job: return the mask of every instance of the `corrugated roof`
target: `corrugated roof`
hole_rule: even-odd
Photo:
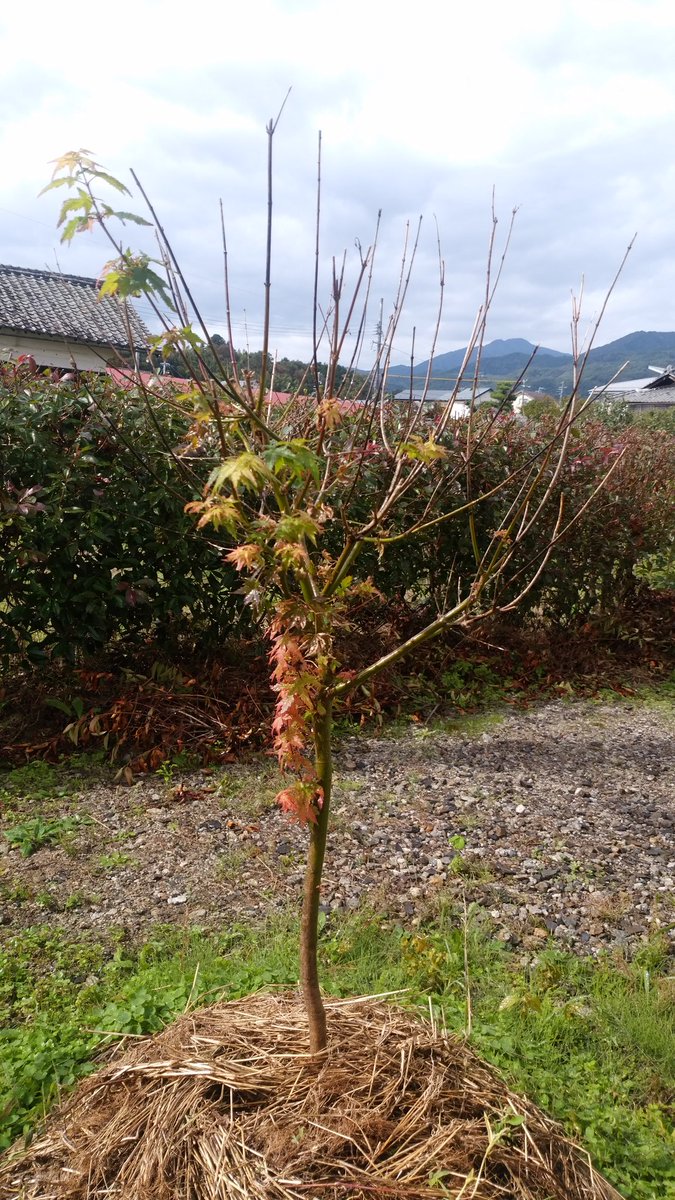
[[[456,402],[470,404],[473,399],[477,400],[490,393],[490,387],[480,387],[475,391],[470,387],[464,387],[455,393],[454,389],[421,389],[413,390],[411,395],[410,389],[402,390],[394,396],[395,401],[424,400],[430,403],[447,403],[454,396]]]
[[[644,389],[655,382],[655,376],[653,376],[630,380],[615,381],[604,386],[592,389],[595,392],[604,391],[607,395],[616,394],[621,394]]]
[[[613,381],[605,386],[604,390],[607,395],[620,394],[642,390],[659,390],[665,387],[669,387],[675,383],[675,371],[671,365],[663,369],[651,368],[656,374],[638,379]],[[599,388],[594,388],[592,392],[600,392]]]
[[[113,296],[100,297],[96,279],[20,267],[0,265],[0,326],[14,331],[82,343],[127,348],[129,340],[121,301]],[[130,304],[128,314],[134,340],[139,347],[147,345],[148,331]]]

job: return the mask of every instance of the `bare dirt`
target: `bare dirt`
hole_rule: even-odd
[[[555,701],[524,712],[506,712],[439,730],[411,727],[383,737],[360,736],[343,738],[337,753],[333,832],[322,897],[325,911],[357,910],[365,904],[414,926],[444,895],[479,902],[491,915],[497,937],[514,947],[535,948],[551,937],[570,948],[593,953],[618,946],[630,950],[658,931],[675,945],[675,709],[672,702],[652,705]],[[77,933],[101,933],[120,926],[139,939],[153,924],[170,922],[207,927],[256,918],[299,901],[306,833],[281,815],[272,798],[280,785],[271,759],[262,756],[249,763],[173,775],[171,769],[128,786],[115,785],[110,777],[82,776],[61,767],[54,795],[14,797],[6,778],[0,829],[4,832],[39,814],[50,820],[75,814],[87,820],[61,844],[42,846],[25,858],[0,835],[0,938],[31,924],[47,922]]]

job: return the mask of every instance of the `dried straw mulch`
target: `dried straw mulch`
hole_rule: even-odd
[[[593,1170],[586,1155],[566,1139],[559,1127],[526,1100],[514,1094],[463,1043],[448,1038],[404,1012],[371,998],[329,1004],[330,1053],[318,1071],[306,1054],[306,1016],[297,997],[260,995],[187,1014],[156,1037],[140,1039],[116,1052],[111,1061],[81,1083],[29,1148],[9,1152],[0,1166],[0,1197],[27,1200],[117,1198],[121,1200],[311,1200],[429,1198],[484,1200],[620,1200],[619,1194]]]

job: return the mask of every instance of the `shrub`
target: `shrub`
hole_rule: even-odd
[[[635,423],[639,427],[652,430],[660,430],[675,435],[675,406],[669,408],[660,410],[656,409],[646,411],[636,416]]]
[[[522,413],[528,420],[535,422],[560,412],[562,406],[552,396],[543,394],[545,395],[536,396],[525,402],[523,406]]]
[[[168,647],[195,645],[208,652],[221,645],[246,613],[232,567],[222,560],[228,537],[212,530],[206,538],[183,511],[185,503],[199,495],[210,466],[208,447],[199,459],[172,458],[169,450],[186,444],[191,423],[168,402],[154,397],[152,414],[139,394],[115,391],[107,381],[93,378],[80,388],[57,386],[47,378],[28,380],[8,376],[0,390],[0,437],[2,545],[0,549],[0,653],[38,658],[48,654],[72,658],[80,651],[123,646],[128,652],[151,637]],[[585,420],[574,431],[573,448],[555,487],[574,511],[589,499],[615,456],[626,451],[607,488],[586,509],[569,537],[560,540],[542,575],[523,602],[520,616],[568,625],[598,612],[611,613],[632,599],[643,582],[658,586],[647,572],[667,555],[674,524],[668,490],[675,471],[675,442],[672,435],[641,421],[617,433],[601,421]],[[461,469],[466,425],[458,420],[443,438],[448,451],[396,514],[402,530],[434,503],[434,491],[459,505],[469,497],[468,486],[486,493],[546,446],[555,417],[543,415],[525,424],[507,415],[493,424],[475,454],[470,485]],[[443,602],[452,570],[466,577],[476,561],[469,522],[450,522],[426,531],[400,555],[396,547],[364,549],[362,559],[391,613],[406,612],[413,621]],[[352,521],[364,517],[372,498],[386,485],[387,457],[374,450],[349,506]],[[476,511],[474,534],[482,552],[519,488],[518,475],[496,500],[486,500]],[[536,556],[548,531],[535,526],[508,569],[515,585],[529,558]],[[360,604],[353,615],[355,634],[372,638],[379,603]],[[357,418],[344,419],[345,443]],[[393,410],[388,419],[393,427],[401,417]]]
[[[213,646],[226,637],[242,608],[233,591],[234,570],[223,562],[223,546],[218,535],[202,536],[183,512],[185,503],[199,494],[201,478],[171,454],[184,441],[190,422],[165,400],[155,399],[151,413],[137,393],[116,391],[106,379],[91,377],[82,385],[66,386],[45,376],[27,380],[8,372],[0,383],[0,596],[0,654],[39,658],[47,654],[67,658],[115,643],[133,647],[157,632],[168,645],[183,637]]]
[[[675,473],[675,438],[659,430],[633,426],[616,434],[601,421],[587,420],[573,430],[572,448],[556,482],[556,500],[565,495],[565,511],[577,511],[588,504],[571,532],[558,543],[540,578],[519,607],[519,616],[569,625],[594,613],[612,614],[632,600],[640,587],[633,567],[646,556],[666,552],[675,528],[670,484]],[[406,547],[406,554],[374,548],[368,564],[376,586],[384,596],[416,610],[442,606],[452,567],[458,575],[468,575],[475,561],[472,534],[467,522],[440,524]],[[524,424],[508,416],[494,425],[474,458],[472,473],[473,494],[488,493],[546,446],[556,418]],[[462,422],[457,422],[445,440],[451,454],[436,465],[435,476],[399,512],[401,529],[422,514],[436,490],[446,501],[450,495],[458,506],[470,498],[465,475],[459,473],[465,435]],[[477,508],[474,531],[478,552],[482,553],[494,530],[500,528],[509,505],[515,500],[522,476],[517,475],[499,496],[485,501]],[[516,587],[530,561],[540,554],[550,531],[536,524],[509,566],[506,578]],[[607,487],[589,503],[610,464],[625,451]],[[368,486],[373,494],[381,486],[375,461]]]
[[[607,487],[588,506],[570,538],[563,541],[558,552],[549,563],[533,602],[541,604],[541,611],[561,624],[596,613],[610,615],[633,600],[638,590],[633,568],[642,557],[666,547],[675,532],[675,516],[672,505],[672,481],[675,471],[675,439],[666,433],[630,426],[615,434],[600,422],[588,422],[578,430],[576,452],[566,465],[567,478],[562,481],[566,494],[578,503],[590,499],[597,485],[599,474],[612,455],[626,451]]]
[[[667,550],[646,554],[634,567],[634,573],[637,578],[646,582],[650,589],[657,591],[675,590],[675,542]]]

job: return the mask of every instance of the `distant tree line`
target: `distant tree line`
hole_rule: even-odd
[[[281,358],[274,362],[272,355],[267,355],[266,378],[272,381],[274,390],[281,392],[297,392],[310,395],[316,391],[316,375],[313,365],[298,359]],[[141,369],[151,369],[180,378],[192,378],[192,372],[197,366],[197,357],[193,351],[188,349],[184,356],[176,351],[161,356],[143,353],[140,363]],[[217,353],[207,346],[199,353],[207,368],[218,377],[223,374],[223,366],[231,368],[230,343],[221,335],[216,333],[210,338]],[[235,349],[234,357],[242,376],[249,371],[254,380],[259,380],[263,363],[263,352]],[[320,387],[325,380],[327,369],[326,364],[317,363]],[[341,384],[347,375],[347,368],[337,367],[336,383]]]

